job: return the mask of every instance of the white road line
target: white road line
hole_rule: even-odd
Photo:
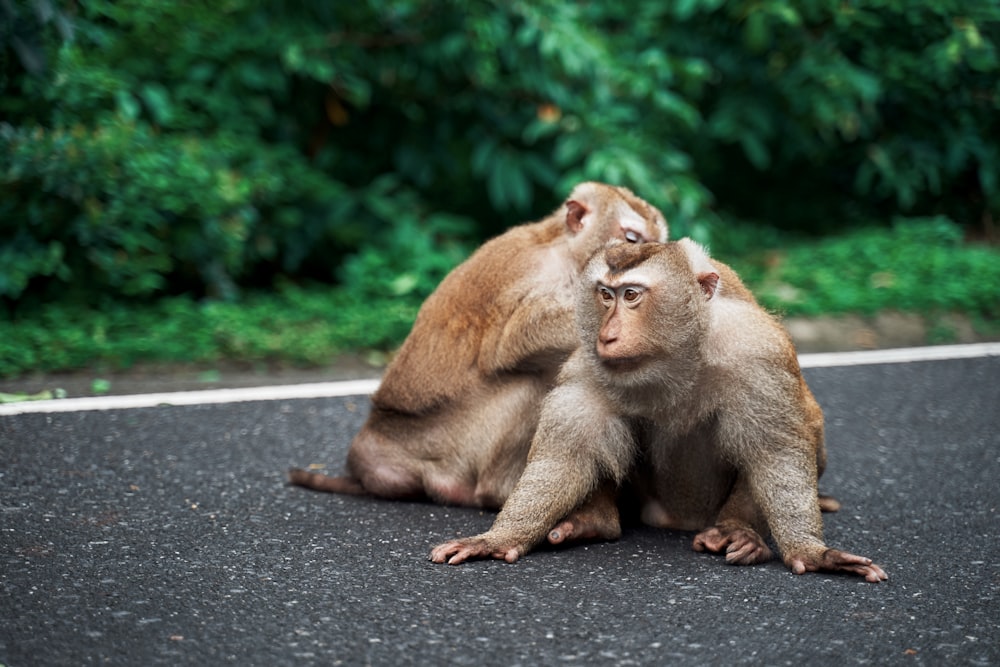
[[[377,389],[379,380],[355,380],[347,381],[225,389],[115,396],[88,397],[0,404],[0,416],[23,414],[138,408],[166,405],[174,406],[256,401],[358,396],[369,395]],[[799,358],[802,368],[868,365],[1000,356],[1000,343],[982,343],[980,344],[955,345],[848,352],[801,354]]]
[[[864,351],[800,354],[799,361],[802,368],[866,365],[930,361],[995,356],[1000,356],[1000,342],[958,345],[948,345]]]
[[[356,380],[349,381],[222,389],[131,395],[73,398],[0,404],[0,416],[29,413],[83,411],[153,407],[163,405],[174,406],[273,400],[301,399],[366,395],[373,393],[378,387],[379,380]]]

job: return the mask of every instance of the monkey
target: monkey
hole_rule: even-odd
[[[609,491],[631,483],[639,495],[642,521],[653,526],[696,532],[693,549],[725,555],[727,563],[749,565],[766,561],[773,555],[765,540],[771,534],[786,564],[795,574],[821,570],[856,574],[873,583],[889,578],[871,559],[826,546],[822,532],[821,505],[835,511],[836,501],[818,496],[818,480],[826,463],[822,411],[803,378],[791,340],[779,322],[759,305],[734,271],[687,238],[672,243],[631,246],[613,243],[593,256],[579,281],[576,316],[581,344],[560,370],[557,385],[545,398],[525,470],[488,533],[438,544],[428,556],[433,562],[457,564],[472,558],[493,558],[515,562],[545,538],[555,545],[576,534],[573,509],[604,503]],[[611,524],[619,520],[612,510],[602,520]]]
[[[668,224],[660,211],[623,187],[587,181],[576,186],[559,209],[538,222],[520,225],[487,242],[448,275],[423,304],[412,328],[371,399],[370,414],[349,447],[345,475],[331,476],[292,468],[289,482],[317,490],[408,500],[429,500],[443,504],[498,509],[505,501],[524,467],[543,397],[554,384],[557,370],[578,344],[574,319],[575,283],[588,258],[611,238],[631,243],[666,241]]]

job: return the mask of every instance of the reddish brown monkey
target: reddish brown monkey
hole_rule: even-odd
[[[523,470],[543,397],[552,388],[559,367],[578,344],[574,318],[575,284],[588,258],[611,238],[633,243],[666,240],[667,228],[662,213],[624,188],[589,182],[575,186],[567,201],[543,221],[517,226],[487,243],[449,274],[421,308],[413,328],[373,396],[370,416],[350,445],[345,476],[335,477],[294,469],[289,474],[293,483],[319,490],[403,499],[427,498],[440,503],[495,508],[503,504]]]
[[[754,564],[772,557],[764,538],[772,534],[785,562],[794,573],[819,570],[851,572],[875,583],[888,578],[870,559],[827,547],[822,536],[821,503],[834,510],[835,501],[818,497],[817,482],[825,464],[822,413],[801,375],[793,346],[781,325],[764,311],[728,266],[710,259],[701,247],[686,239],[673,244],[613,245],[598,253],[585,269],[578,292],[577,316],[582,344],[561,369],[558,386],[547,395],[524,473],[489,532],[439,545],[430,553],[433,562],[455,564],[474,557],[493,557],[513,562],[546,537],[554,544],[578,535],[581,505],[606,524],[598,533],[614,535],[618,517],[607,502],[608,494],[628,478],[640,492],[643,521],[657,526],[696,531],[695,550],[723,553],[731,564]]]

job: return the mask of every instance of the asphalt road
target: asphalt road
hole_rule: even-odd
[[[0,665],[10,666],[106,664],[547,665],[855,664],[902,665],[1000,665],[1000,567],[997,560],[1000,495],[1000,356],[980,359],[807,369],[806,376],[826,413],[830,465],[821,487],[844,502],[843,511],[825,518],[828,543],[871,556],[889,572],[890,581],[876,586],[847,576],[790,574],[779,562],[739,568],[690,549],[690,533],[628,528],[620,541],[532,553],[514,565],[482,561],[451,568],[425,560],[431,546],[449,537],[486,530],[493,516],[479,511],[313,493],[283,483],[287,466],[324,462],[336,470],[368,407],[363,397],[0,416]]]

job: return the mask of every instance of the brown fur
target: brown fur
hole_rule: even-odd
[[[666,224],[660,212],[624,188],[585,182],[574,189],[566,203],[542,221],[516,227],[488,242],[449,275],[422,306],[412,330],[372,398],[371,414],[353,441],[347,459],[347,476],[333,477],[292,469],[291,482],[319,490],[347,493],[364,493],[391,498],[428,498],[441,503],[497,508],[502,505],[523,470],[544,395],[552,388],[559,367],[578,344],[573,315],[576,281],[587,259],[611,238],[623,239],[635,232],[641,241],[665,241]]]
[[[771,557],[765,538],[772,534],[787,565],[796,573],[821,569],[854,573],[876,583],[888,577],[872,560],[825,546],[817,482],[826,461],[822,412],[803,379],[791,341],[780,324],[762,309],[728,266],[710,259],[698,245],[685,241],[629,247],[614,244],[588,264],[579,291],[577,314],[582,344],[562,368],[558,386],[547,396],[524,474],[488,533],[439,545],[430,554],[434,562],[458,563],[473,557],[496,557],[512,562],[548,536],[551,542],[575,536],[575,508],[609,504],[607,490],[628,481],[639,491],[643,520],[655,526],[696,531],[694,549],[722,553],[731,564],[753,564]],[[614,536],[618,516],[605,511],[603,532]]]

